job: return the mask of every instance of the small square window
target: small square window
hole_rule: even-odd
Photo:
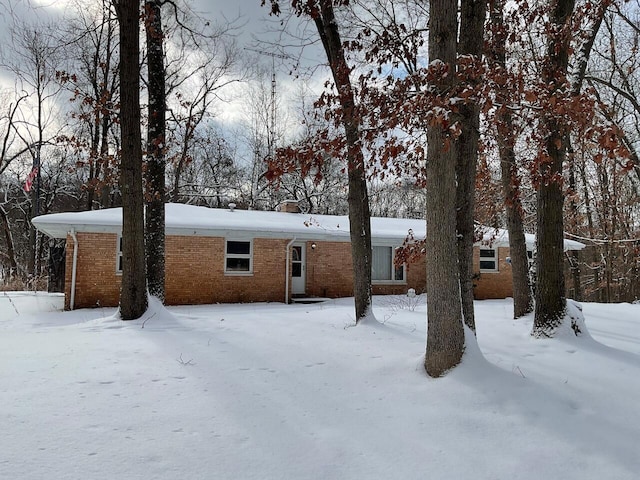
[[[481,248],[479,252],[480,261],[479,264],[481,272],[498,272],[498,258],[496,249],[491,249]]]

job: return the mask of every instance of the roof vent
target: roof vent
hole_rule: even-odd
[[[236,204],[234,203],[229,203],[228,206],[230,212],[233,212],[236,206]]]

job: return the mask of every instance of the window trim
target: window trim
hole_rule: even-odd
[[[479,252],[479,265],[481,273],[499,273],[499,253],[497,248],[480,247]],[[486,262],[489,261],[493,261],[495,266],[494,268],[482,268],[482,262]],[[492,251],[494,252],[493,256],[489,257],[487,256],[483,257],[481,251]]]
[[[224,263],[223,267],[225,276],[253,276],[253,265],[254,267],[253,256],[254,251],[253,244],[253,239],[247,240],[248,239],[225,238],[224,253]],[[227,269],[227,261],[229,258],[244,259],[249,259],[249,271],[233,271]],[[249,254],[228,254],[228,242],[236,242],[249,243]]]
[[[372,245],[372,252],[371,265],[373,270],[373,248],[388,248],[392,249],[391,262],[391,270],[392,279],[373,279],[373,271],[372,272],[372,285],[403,285],[407,284],[407,268],[406,263],[401,264],[402,272],[402,280],[395,280],[395,276],[396,268],[394,260],[395,258],[395,254],[398,248],[397,246],[374,244],[376,245]]]

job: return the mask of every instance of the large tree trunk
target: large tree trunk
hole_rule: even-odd
[[[425,368],[429,376],[440,377],[460,362],[464,351],[464,334],[457,253],[456,222],[456,149],[447,146],[450,140],[447,130],[437,123],[427,126],[427,172],[426,221],[427,225],[426,246],[426,277],[428,325]],[[430,0],[429,62],[440,60],[449,67],[449,74],[438,79],[433,86],[443,95],[453,84],[455,77],[452,73],[455,68],[457,35],[457,0]]]
[[[498,101],[503,104],[497,114],[497,139],[501,170],[501,182],[505,205],[509,238],[513,292],[514,314],[515,320],[533,311],[533,298],[529,273],[529,263],[523,221],[515,149],[515,137],[513,120],[507,104],[508,100],[507,96],[498,92]],[[491,16],[493,39],[491,53],[497,68],[505,68],[506,62],[506,34],[503,17],[505,0],[495,0],[492,6]]]
[[[562,321],[566,311],[565,284],[563,264],[563,198],[562,185],[563,165],[565,161],[568,129],[553,112],[548,112],[544,122],[548,132],[545,144],[547,156],[540,164],[540,178],[537,196],[537,248],[536,263],[537,283],[535,291],[535,313],[532,335],[536,337],[551,337]],[[547,64],[542,74],[552,92],[565,88],[570,42],[570,31],[568,25],[575,4],[574,0],[554,0],[549,20],[556,31],[550,33],[547,55]]]
[[[542,180],[538,190],[537,199],[537,237],[536,266],[537,282],[535,292],[535,313],[533,331],[533,335],[537,337],[548,337],[553,336],[555,330],[561,323],[566,310],[565,287],[563,263],[563,204],[564,200],[561,183],[553,175],[561,175],[564,158],[564,150],[555,143],[562,140],[562,136],[559,132],[560,127],[554,120],[547,123],[554,133],[550,136],[546,143],[550,158],[541,168],[541,176],[548,181]]]
[[[139,2],[128,0],[114,0],[120,27],[120,116],[121,138],[120,186],[122,194],[123,214],[122,240],[123,268],[120,298],[120,315],[123,320],[139,319],[145,312],[147,307],[147,297],[145,267],[144,220],[142,181],[142,160],[139,93],[140,89],[139,44],[139,23],[140,13]]]
[[[323,44],[337,89],[342,110],[342,123],[345,129],[347,145],[349,221],[353,267],[353,277],[356,317],[357,323],[371,315],[371,272],[372,252],[369,202],[363,153],[359,141],[359,119],[357,115],[354,95],[350,78],[350,70],[347,64],[332,5],[332,0],[320,0],[320,9],[314,17],[314,21]]]
[[[479,123],[480,108],[478,102],[471,102],[460,106],[460,112],[461,134],[456,143],[457,164],[456,168],[457,182],[457,199],[458,265],[459,269],[463,315],[467,326],[475,332],[473,278],[474,213],[475,205],[475,184],[478,154],[479,136]],[[486,10],[486,0],[461,0],[460,35],[458,49],[459,55],[473,55],[477,62],[481,61],[483,41],[484,25]],[[467,80],[473,86],[478,83],[479,79],[474,77]]]
[[[157,0],[145,2],[145,25],[148,53],[148,80],[149,84],[148,127],[146,174],[147,201],[145,238],[146,250],[147,281],[149,293],[164,302],[165,294],[165,137],[165,113],[166,109],[165,90],[165,76],[163,52],[163,34],[161,16],[161,2]]]

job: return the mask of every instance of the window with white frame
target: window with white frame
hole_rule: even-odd
[[[122,241],[122,235],[118,234],[117,240],[116,259],[116,272],[117,274],[121,274],[123,270],[123,264]]]
[[[251,274],[253,266],[252,257],[253,252],[252,245],[252,241],[226,240],[225,247],[225,274]]]
[[[372,251],[372,281],[378,283],[401,283],[406,281],[405,274],[405,266],[403,265],[397,266],[394,264],[395,248],[386,246],[373,246]]]
[[[479,252],[480,254],[480,272],[498,272],[498,258],[497,249],[481,248]]]

